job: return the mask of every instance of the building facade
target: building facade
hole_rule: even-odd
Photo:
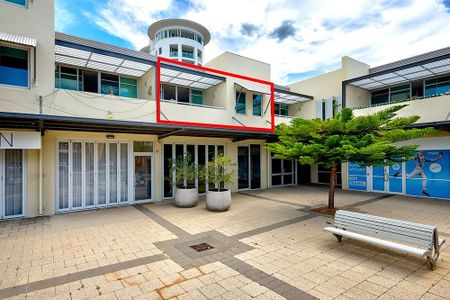
[[[54,1],[0,0],[0,219],[45,215],[111,206],[164,200],[172,198],[173,190],[169,183],[169,160],[185,153],[190,153],[200,167],[221,153],[231,158],[236,173],[229,188],[234,191],[309,183],[327,183],[328,171],[317,166],[307,167],[272,157],[265,149],[265,143],[276,138],[268,129],[277,124],[290,121],[293,117],[330,118],[344,106],[355,107],[355,114],[363,114],[391,105],[401,92],[411,104],[405,113],[418,112],[423,116],[418,125],[439,125],[439,135],[419,141],[425,150],[450,150],[447,127],[450,96],[444,92],[449,83],[448,71],[414,78],[423,81],[423,99],[411,101],[416,85],[405,75],[399,84],[409,84],[409,98],[406,86],[397,89],[387,83],[381,86],[363,84],[365,79],[368,83],[380,82],[375,76],[390,76],[410,67],[410,62],[375,68],[347,57],[342,58],[342,69],[287,86],[274,85],[274,106],[271,101],[272,90],[264,82],[271,82],[271,65],[227,51],[203,65],[204,47],[210,39],[209,33],[202,25],[186,20],[162,20],[149,27],[149,46],[136,51],[56,32],[54,28]],[[431,63],[442,67],[449,66],[449,49],[444,49],[431,62],[419,59],[412,64]],[[352,189],[353,169],[346,165],[341,168],[341,187]],[[373,190],[374,170],[364,170],[366,190]],[[157,56],[172,58],[186,64],[162,63],[158,66]],[[210,186],[197,178],[193,183],[204,194]],[[407,190],[406,166],[401,166],[401,179]],[[160,118],[174,124],[157,123],[158,101]],[[197,126],[178,125],[184,122],[201,123]],[[435,96],[427,97],[433,87]],[[247,76],[257,81],[248,81]]]

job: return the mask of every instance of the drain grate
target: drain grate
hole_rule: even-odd
[[[189,246],[190,247],[199,252],[205,251],[207,250],[214,249],[214,247],[206,243],[202,243],[200,244]]]

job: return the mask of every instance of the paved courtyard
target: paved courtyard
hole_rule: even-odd
[[[416,258],[346,239],[339,245],[331,234],[323,232],[322,228],[329,225],[333,218],[311,213],[309,209],[326,204],[327,189],[305,186],[235,193],[230,211],[222,213],[208,212],[202,200],[197,207],[188,209],[175,208],[171,202],[96,210],[31,219],[0,222],[0,299],[208,299],[450,299],[450,243],[445,244],[435,271],[429,271],[425,259]],[[337,191],[336,204],[340,208],[439,226],[440,236],[450,241],[450,201],[345,191]],[[204,243],[214,248],[198,252],[189,246]]]

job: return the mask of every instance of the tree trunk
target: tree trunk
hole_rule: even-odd
[[[334,198],[336,186],[337,169],[335,166],[331,168],[330,181],[329,189],[328,204],[328,208],[333,209],[334,207]]]

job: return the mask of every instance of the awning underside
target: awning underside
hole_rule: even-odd
[[[303,95],[290,92],[288,93],[284,93],[280,91],[275,91],[275,95],[274,93],[275,99],[275,103],[289,104],[294,104],[312,100],[312,97],[307,97]]]
[[[161,65],[160,74],[160,79],[161,83],[169,83],[175,85],[179,85],[198,89],[205,90],[212,87],[217,85],[225,81],[225,78],[209,74],[210,73],[204,73],[179,67],[175,67],[170,65],[165,66]]]
[[[271,93],[270,86],[266,84],[260,84],[247,81],[236,80],[235,85],[237,88],[238,89],[242,89],[242,88],[248,91],[255,92],[257,93],[270,95]]]
[[[140,77],[146,73],[154,65],[150,64],[146,64],[134,61],[116,57],[100,54],[93,52],[57,45],[55,45],[55,62],[80,67],[87,68],[136,77]]]
[[[4,32],[0,32],[0,41],[2,41],[20,45],[30,46],[35,48],[37,44],[37,40],[35,38],[27,37],[22,36]]]
[[[374,74],[373,78],[365,76],[365,78],[360,80],[353,81],[349,83],[350,85],[362,88],[367,90],[371,90],[411,81],[425,78],[447,73],[450,72],[450,58],[439,60],[421,65],[420,65],[378,75]]]

